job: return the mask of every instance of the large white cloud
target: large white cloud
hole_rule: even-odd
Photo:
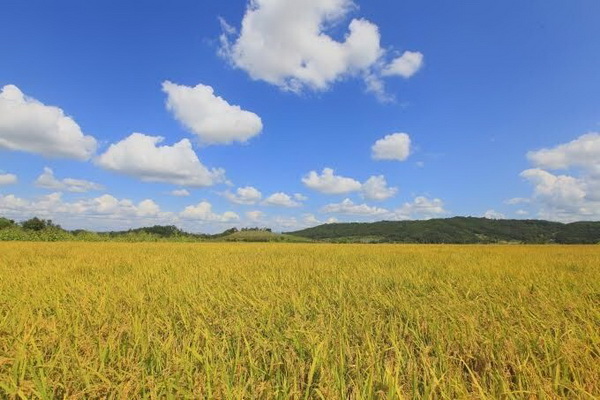
[[[527,157],[535,167],[522,172],[520,176],[533,185],[533,195],[531,201],[531,205],[538,210],[538,216],[542,218],[567,222],[578,220],[591,220],[600,219],[600,133],[587,133],[570,142],[558,145],[553,148],[549,148],[528,152]],[[548,170],[560,170],[567,172],[563,174],[556,174]]]
[[[320,174],[316,171],[311,171],[301,179],[304,185],[312,189],[325,194],[347,194],[353,192],[361,192],[362,196],[370,200],[375,200],[380,201],[388,199],[396,195],[399,190],[395,187],[389,187],[384,175],[372,176],[362,183],[352,178],[336,175],[334,170],[330,168],[324,168]]]
[[[245,187],[241,187],[236,190],[236,193],[232,193],[228,191],[224,193],[224,196],[230,201],[237,204],[253,205],[259,202],[262,198],[261,192],[257,189],[251,186],[247,186]]]
[[[7,185],[17,183],[18,179],[16,175],[12,174],[4,173],[0,173],[0,186],[5,185]]]
[[[362,191],[364,197],[370,200],[374,200],[381,201],[386,200],[396,195],[399,190],[395,187],[389,187],[385,178],[382,174],[378,176],[372,176],[366,181],[362,185]]]
[[[213,212],[211,203],[203,201],[198,204],[189,206],[180,212],[163,211],[159,205],[152,199],[147,199],[137,202],[126,199],[120,199],[108,194],[96,197],[82,199],[75,201],[66,201],[62,193],[57,192],[31,199],[22,198],[12,194],[4,195],[0,194],[0,215],[16,219],[26,219],[36,216],[47,219],[51,219],[70,229],[79,228],[97,230],[122,230],[141,226],[160,225],[178,225],[189,231],[218,232],[240,220],[239,216],[230,210],[221,214]]]
[[[364,19],[352,19],[343,41],[337,41],[327,33],[329,28],[341,22],[357,6],[350,0],[251,0],[243,18],[239,36],[231,26],[224,24],[224,32],[221,38],[221,54],[227,58],[232,65],[245,71],[255,80],[262,80],[286,90],[298,92],[306,88],[314,90],[325,90],[334,82],[348,76],[358,75],[378,81],[382,67],[386,65],[384,58],[386,51],[380,46],[380,33],[376,25]],[[393,62],[388,69],[395,71],[398,69]]]
[[[371,148],[373,160],[391,160],[404,161],[409,157],[411,150],[411,141],[409,135],[405,133],[392,133],[394,134],[387,135],[383,138],[376,141]]]
[[[257,135],[262,131],[263,125],[260,117],[254,113],[242,110],[240,106],[230,104],[221,97],[215,95],[213,88],[209,86],[200,84],[194,87],[183,86],[167,81],[162,84],[163,91],[167,94],[167,107],[173,114],[175,118],[189,130],[198,136],[202,143],[209,144],[229,144],[236,141],[244,142]]]
[[[292,196],[282,192],[278,192],[271,195],[265,199],[263,203],[264,205],[284,207],[292,208],[294,207],[298,207],[302,205],[301,203],[293,199]]]
[[[322,193],[329,194],[344,194],[361,190],[362,184],[357,180],[350,178],[336,175],[334,170],[330,168],[323,168],[321,175],[314,171],[309,172],[306,176],[302,178],[302,181],[307,187]]]
[[[187,207],[180,213],[180,217],[185,219],[198,220],[208,222],[227,222],[236,221],[240,219],[238,214],[231,211],[227,211],[222,214],[219,214],[212,211],[212,204],[206,201],[202,201],[196,205],[192,205]]]
[[[539,208],[538,214],[541,218],[569,222],[580,220],[591,220],[600,218],[600,180],[590,176],[579,178],[568,175],[557,175],[539,168],[524,170],[520,175],[533,185],[533,191],[532,205]]]
[[[444,209],[444,204],[442,200],[438,198],[431,199],[424,196],[418,196],[411,202],[406,202],[399,208],[394,211],[394,217],[397,219],[424,219],[440,217],[448,213],[448,211]]]
[[[165,139],[157,136],[150,136],[140,133],[134,133],[125,139],[115,144],[111,145],[107,151],[96,159],[96,163],[105,169],[135,177],[147,182],[164,182],[183,186],[198,187],[209,186],[225,181],[225,172],[221,169],[209,169],[202,164],[193,150],[190,141],[185,139],[171,146],[158,146]]]
[[[103,186],[94,182],[80,179],[67,178],[60,180],[56,178],[52,169],[48,167],[45,167],[43,172],[34,182],[36,186],[55,191],[61,191],[65,190],[70,192],[85,193],[83,192],[102,190]]]
[[[45,105],[38,101],[25,95],[16,85],[5,85],[0,92],[0,148],[40,154],[49,157],[87,160],[91,158],[96,149],[97,143],[93,137],[84,134],[78,124],[58,107]]]
[[[386,209],[378,207],[370,206],[366,204],[355,204],[351,199],[346,198],[342,202],[329,204],[325,206],[320,211],[324,213],[347,214],[352,215],[373,216],[377,216],[386,215],[390,212]]]
[[[57,192],[31,200],[20,198],[14,195],[0,195],[0,215],[4,215],[19,219],[29,218],[35,216],[51,219],[56,219],[78,228],[89,227],[99,222],[104,228],[110,227],[121,229],[130,228],[134,225],[164,223],[172,223],[174,215],[170,213],[161,211],[159,206],[152,199],[146,199],[137,203],[127,199],[119,199],[111,195],[107,194],[98,197],[70,202],[64,200],[62,194]]]
[[[573,167],[581,167],[596,173],[600,173],[600,133],[592,132],[583,135],[573,141],[559,145],[553,148],[527,152],[527,158],[537,167],[547,169],[567,169]]]

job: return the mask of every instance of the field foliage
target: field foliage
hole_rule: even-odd
[[[600,248],[596,246],[472,246],[203,243],[44,243],[0,242],[0,398],[147,398],[328,399],[427,398],[446,399],[597,398],[600,394]]]

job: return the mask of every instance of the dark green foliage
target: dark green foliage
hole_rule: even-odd
[[[575,222],[570,224],[564,225],[562,229],[557,234],[555,240],[557,243],[572,244],[580,243],[587,244],[595,244],[600,243],[600,223],[596,222]]]
[[[54,224],[51,220],[47,220],[41,219],[37,217],[34,217],[21,223],[21,225],[24,229],[36,231],[41,231],[47,229],[56,229],[61,230],[62,228],[58,225]]]
[[[0,229],[2,229],[15,226],[15,222],[16,221],[1,217],[0,218]]]
[[[187,233],[173,225],[166,226],[156,225],[151,227],[146,227],[131,229],[127,231],[109,232],[110,235],[114,236],[128,234],[144,233],[149,234],[155,235],[161,238],[174,238],[178,237],[192,235]]]
[[[317,240],[340,242],[390,242],[413,243],[454,243],[459,244],[482,243],[504,243],[508,242],[529,243],[600,243],[600,222],[579,222],[568,224],[537,220],[499,220],[469,217],[456,217],[445,219],[436,219],[420,221],[384,221],[372,223],[340,223],[328,224],[289,233],[295,235]]]

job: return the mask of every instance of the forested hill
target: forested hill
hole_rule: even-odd
[[[538,220],[518,220],[492,219],[469,217],[454,217],[454,218],[413,221],[385,221],[370,223],[333,223],[287,233],[312,239],[336,242],[391,242],[414,243],[498,243],[507,242],[536,243],[595,244],[600,243],[600,222],[576,222],[567,224]]]

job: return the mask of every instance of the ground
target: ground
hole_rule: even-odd
[[[370,399],[375,398],[594,398],[600,395],[600,254],[599,246],[553,246],[354,245],[279,243],[19,243],[0,243],[0,397],[49,398],[326,398]]]

